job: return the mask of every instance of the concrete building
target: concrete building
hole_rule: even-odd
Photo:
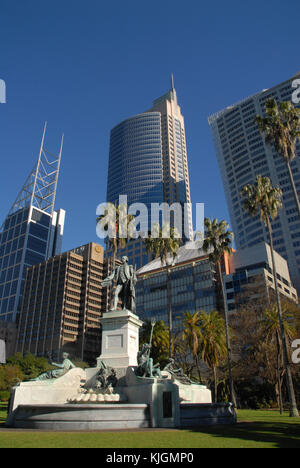
[[[91,243],[54,257],[27,270],[25,290],[20,317],[17,344],[17,351],[22,353],[29,352],[39,356],[50,354],[57,356],[63,351],[70,352],[72,356],[89,362],[98,357],[101,346],[100,317],[106,309],[106,290],[102,290],[101,285],[102,280],[108,273],[107,268],[104,264],[104,248],[97,244]]]
[[[58,156],[54,156],[45,149],[44,143],[46,127],[45,126],[38,160],[36,164],[19,193],[0,230],[0,321],[17,322],[21,304],[27,268],[61,252],[62,240],[64,228],[65,210],[54,211],[54,207],[62,150],[62,140]]]
[[[190,239],[193,234],[192,214],[191,207],[187,204],[186,216],[184,216],[184,205],[191,202],[184,118],[177,100],[177,96],[172,79],[170,92],[154,101],[152,108],[143,113],[127,119],[111,130],[107,192],[107,201],[119,205],[119,195],[126,195],[128,206],[138,203],[143,203],[148,209],[148,232],[155,222],[151,216],[151,205],[166,203],[170,206],[174,203],[179,203],[182,208],[182,215],[178,224],[184,238]],[[151,258],[147,253],[142,240],[138,239],[129,243],[127,247],[119,252],[119,256],[127,255],[132,263],[138,268],[148,263]],[[163,219],[163,214],[158,220],[162,225]],[[171,224],[175,222],[173,217]]]
[[[286,164],[273,148],[266,144],[259,131],[254,119],[256,115],[263,115],[267,98],[274,98],[279,102],[292,100],[292,96],[295,91],[294,83],[300,76],[298,72],[295,76],[269,89],[264,90],[209,117],[209,121],[223,183],[233,231],[234,231],[237,250],[253,246],[261,242],[269,242],[267,230],[258,217],[252,218],[243,210],[241,192],[242,187],[249,183],[253,183],[258,174],[270,177],[273,185],[279,185],[283,192],[283,207],[280,211],[278,217],[272,223],[275,250],[287,261],[292,281],[299,294],[300,288],[300,222],[289,179]],[[296,146],[297,157],[291,164],[293,175],[298,192],[300,196],[300,141]],[[300,105],[295,102],[295,107]]]
[[[250,248],[244,249],[234,252],[232,259],[232,267],[234,272],[223,276],[227,300],[228,311],[231,312],[237,311],[242,306],[245,301],[248,303],[255,301],[262,301],[267,304],[268,299],[275,300],[275,287],[270,248],[268,244],[261,243]],[[278,284],[280,294],[283,299],[287,299],[297,303],[298,299],[297,292],[291,282],[288,265],[285,259],[276,252],[274,252]]]

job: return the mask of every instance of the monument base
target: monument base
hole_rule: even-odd
[[[126,368],[130,366],[137,366],[137,357],[139,349],[139,328],[144,324],[138,317],[138,316],[125,309],[126,310],[117,310],[106,312],[100,320],[102,327],[102,352],[100,356],[97,360],[97,366],[101,367],[102,360],[108,367],[115,368]]]
[[[195,426],[202,424],[231,424],[236,422],[236,416],[232,405],[212,405],[211,392],[204,386],[195,384],[181,376],[165,371],[153,378],[137,376],[139,344],[139,329],[143,324],[136,315],[127,310],[106,312],[101,319],[102,331],[102,352],[97,361],[97,367],[85,369],[72,369],[59,378],[42,381],[26,382],[13,388],[7,425],[13,427],[55,430],[91,430],[141,428],[169,428]]]

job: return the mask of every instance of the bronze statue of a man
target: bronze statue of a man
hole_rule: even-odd
[[[126,309],[134,313],[135,313],[136,309],[135,296],[135,286],[137,281],[136,274],[135,270],[133,266],[128,264],[128,257],[124,256],[121,258],[122,264],[116,267],[110,276],[107,277],[102,283],[102,287],[107,287],[112,285],[115,280],[116,285],[110,310],[117,310],[118,303],[120,297],[122,301],[122,307],[124,311]]]

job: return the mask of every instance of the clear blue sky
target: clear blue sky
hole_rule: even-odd
[[[118,0],[107,2],[100,0],[0,0],[0,78],[5,80],[7,87],[7,104],[0,104],[0,153],[1,157],[0,190],[1,201],[0,216],[3,220],[37,158],[44,121],[48,122],[47,146],[50,151],[57,151],[61,133],[66,134],[56,204],[67,211],[66,225],[63,249],[66,250],[97,239],[95,231],[95,214],[97,205],[105,201],[109,140],[109,134],[112,127],[126,118],[144,111],[151,107],[153,100],[168,91],[170,74],[174,73],[176,89],[186,124],[192,202],[205,202],[205,216],[228,219],[228,213],[207,119],[209,115],[262,89],[270,87],[294,75],[300,68],[299,54],[300,32],[299,24],[300,2],[295,0],[236,1],[162,0]]]

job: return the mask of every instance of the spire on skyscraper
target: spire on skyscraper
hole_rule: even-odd
[[[174,90],[174,76],[172,72],[171,77],[171,89]]]

